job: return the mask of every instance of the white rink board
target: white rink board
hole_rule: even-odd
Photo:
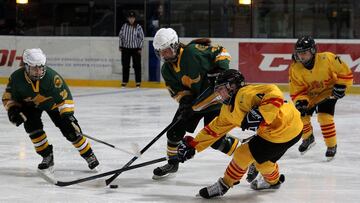
[[[0,154],[0,202],[115,202],[142,202],[146,203],[155,202],[184,202],[188,203],[201,202],[237,203],[241,202],[258,203],[262,202],[287,203],[321,203],[325,202],[354,203],[359,202],[360,196],[360,151],[359,124],[360,120],[359,95],[349,95],[337,102],[335,119],[338,141],[338,153],[332,162],[325,162],[325,153],[326,149],[316,117],[313,117],[314,131],[317,144],[303,156],[297,151],[300,141],[287,152],[279,162],[280,172],[285,174],[287,180],[278,191],[270,192],[257,192],[250,189],[248,183],[244,180],[234,187],[223,197],[209,201],[195,197],[196,193],[203,187],[213,184],[218,178],[222,176],[231,158],[217,151],[209,149],[195,155],[194,159],[182,164],[176,177],[163,181],[155,181],[151,179],[153,169],[161,164],[141,168],[123,173],[114,182],[120,186],[116,189],[111,189],[101,186],[105,179],[101,179],[77,185],[62,188],[47,183],[37,175],[36,168],[41,159],[35,152],[33,145],[21,125],[17,128],[9,122],[4,108],[0,108],[0,127],[1,131]],[[170,123],[177,107],[176,102],[172,100],[166,89],[156,89],[80,88],[72,88],[76,109],[75,115],[78,120],[83,132],[121,148],[131,151],[131,143],[137,143],[141,148],[145,146]],[[71,144],[62,136],[60,132],[51,122],[48,116],[44,112],[43,121],[49,142],[54,145],[55,171],[55,176],[62,181],[66,181],[89,176],[94,174],[89,171],[85,162]],[[120,168],[130,160],[132,156],[113,149],[108,146],[89,140],[100,162],[103,172]],[[166,136],[164,135],[139,158],[134,164],[162,157],[166,152]],[[240,138],[251,136],[252,132],[237,130],[231,133]],[[4,86],[0,86],[0,92],[4,92]],[[195,132],[201,129],[201,123]]]
[[[44,50],[48,60],[48,65],[56,70],[66,79],[91,80],[121,80],[122,76],[121,55],[118,49],[118,37],[37,37],[15,36],[0,36],[0,77],[7,78],[12,72],[18,68],[21,56],[24,49],[38,47]],[[261,43],[265,42],[278,43],[294,43],[296,39],[245,39],[234,38],[230,39],[220,38],[211,38],[213,44],[219,44],[226,48],[232,57],[230,67],[234,69],[239,68],[239,42],[257,42]],[[149,64],[149,42],[153,38],[145,38],[142,54],[142,81],[148,81],[149,71],[148,62]],[[316,43],[328,43],[359,44],[360,40],[324,40],[318,39]],[[348,59],[347,63],[352,66],[360,65],[360,59]],[[185,44],[195,38],[179,38]],[[14,53],[14,58],[10,57],[11,53]],[[133,68],[129,71],[133,74]],[[359,68],[355,70],[359,71]]]

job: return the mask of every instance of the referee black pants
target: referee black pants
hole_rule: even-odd
[[[139,49],[135,48],[122,48],[122,65],[123,71],[122,76],[123,74],[123,78],[122,82],[124,83],[128,83],[129,81],[130,64],[130,60],[132,57],[133,66],[135,73],[135,80],[137,84],[141,83],[141,54],[139,53]]]

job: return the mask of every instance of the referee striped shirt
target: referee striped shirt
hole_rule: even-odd
[[[143,45],[144,35],[142,27],[138,24],[137,24],[134,26],[130,25],[129,23],[125,23],[121,28],[120,32],[119,33],[119,47],[122,48],[137,48],[141,49]]]

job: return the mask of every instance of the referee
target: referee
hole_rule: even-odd
[[[139,88],[141,84],[141,52],[143,44],[144,36],[143,30],[141,26],[137,23],[135,21],[136,16],[134,11],[130,11],[127,18],[128,22],[124,23],[121,28],[119,34],[119,50],[122,54],[122,63],[123,73],[122,87],[126,87],[129,80],[130,60],[132,57],[133,66],[135,73],[135,77],[136,87]]]

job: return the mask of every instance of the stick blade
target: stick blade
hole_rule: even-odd
[[[141,153],[139,145],[136,143],[131,143],[131,147],[133,151],[135,156],[138,157],[142,156],[141,155]]]
[[[53,173],[50,172],[45,170],[37,170],[38,173],[40,177],[44,179],[46,181],[52,184],[57,185],[58,181],[55,178],[53,174]]]

